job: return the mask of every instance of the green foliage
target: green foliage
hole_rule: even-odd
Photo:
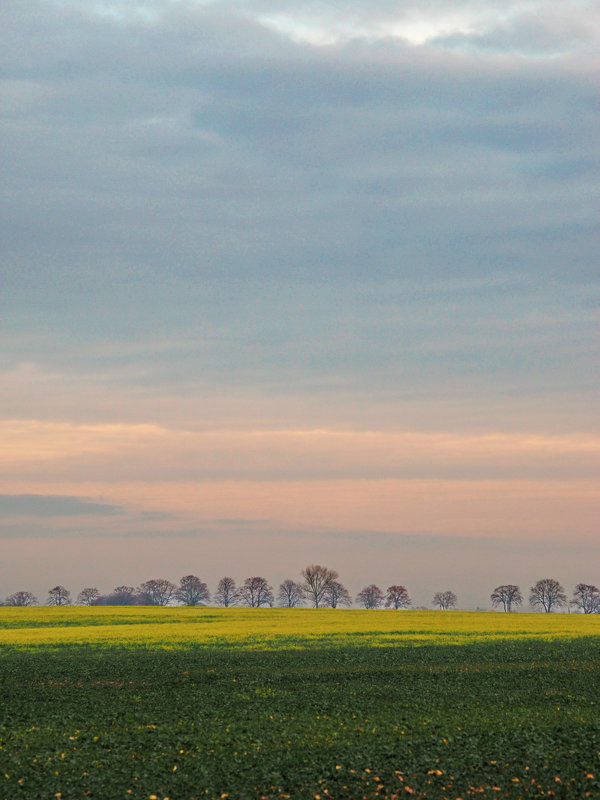
[[[517,641],[411,647],[336,646],[273,650],[193,646],[176,650],[65,645],[51,650],[5,648],[0,654],[0,798],[108,798],[249,798],[359,798],[424,797],[434,800],[445,798],[600,797],[600,669],[598,638],[590,637],[561,642]]]

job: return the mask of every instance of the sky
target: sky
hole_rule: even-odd
[[[3,0],[0,18],[1,265],[0,270],[0,596],[29,589],[41,598],[58,582],[76,592],[196,573],[213,588],[221,576],[264,575],[276,586],[312,562],[335,568],[353,595],[366,584],[404,584],[416,605],[430,605],[434,591],[454,589],[461,608],[489,608],[489,593],[500,583],[520,584],[524,595],[537,579],[554,576],[570,593],[577,582],[600,584],[600,497],[598,191],[600,6],[593,0],[429,0],[314,0]]]

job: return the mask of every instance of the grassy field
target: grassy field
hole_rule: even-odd
[[[202,798],[440,798],[600,797],[600,616],[334,610],[124,608],[0,609],[0,798],[66,798],[187,800]]]

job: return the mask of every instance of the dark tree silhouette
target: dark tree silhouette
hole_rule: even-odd
[[[442,592],[437,592],[433,598],[433,604],[438,606],[442,610],[448,610],[451,608],[455,608],[457,604],[457,597],[455,593],[449,590]]]
[[[412,604],[406,588],[401,585],[392,585],[386,589],[385,607],[389,608],[391,607],[397,610],[403,608],[407,608]]]
[[[58,585],[49,590],[48,595],[47,604],[57,606],[68,605],[71,601],[71,592],[61,585]]]
[[[547,613],[551,612],[553,608],[557,608],[564,607],[567,603],[567,597],[564,589],[559,582],[554,579],[547,578],[538,581],[531,587],[529,599],[530,606],[542,610]]]
[[[141,605],[145,604],[147,600],[137,592],[133,586],[122,585],[115,588],[112,593],[106,595],[102,595],[94,601],[94,605],[109,606],[118,606]]]
[[[280,606],[289,607],[295,607],[303,603],[305,596],[304,591],[301,585],[290,579],[286,579],[280,584],[277,597]]]
[[[357,595],[356,602],[361,605],[366,609],[373,609],[380,608],[385,599],[383,593],[379,587],[373,584],[363,588]]]
[[[182,604],[188,606],[195,606],[206,603],[210,601],[210,593],[206,584],[201,581],[199,577],[192,575],[188,575],[181,578],[179,585],[175,592],[175,598]]]
[[[226,607],[234,606],[237,601],[237,597],[238,593],[236,587],[235,581],[230,577],[223,577],[219,582],[214,597],[215,602],[219,605]]]
[[[340,581],[332,580],[327,587],[323,598],[322,605],[332,608],[336,608],[340,606],[351,607],[352,603],[351,597],[348,591]]]
[[[18,591],[6,597],[6,605],[9,606],[20,606],[18,607],[37,605],[38,601],[37,597],[28,591]]]
[[[323,603],[327,589],[330,583],[338,579],[338,574],[336,571],[320,565],[310,565],[301,571],[304,582],[302,587],[306,595],[310,600],[315,608],[319,608]]]
[[[582,610],[583,614],[600,613],[600,590],[594,585],[579,583],[575,588],[573,596],[573,603]]]
[[[518,585],[508,585],[501,585],[495,588],[490,597],[493,606],[496,607],[502,605],[505,612],[509,612],[512,610],[512,606],[520,605],[523,599]]]
[[[115,588],[112,595],[115,605],[133,605],[141,602],[141,599],[133,586],[121,585]]]
[[[274,598],[272,588],[264,578],[259,576],[255,576],[247,578],[238,593],[239,600],[245,605],[251,607],[259,607],[265,605],[273,606]]]
[[[115,588],[112,593],[106,595],[102,595],[95,600],[93,605],[104,606],[121,606],[144,605],[148,603],[147,598],[139,593],[134,587],[123,585]]]
[[[141,584],[139,588],[138,592],[144,603],[148,605],[161,606],[166,606],[174,598],[177,587],[169,580],[163,578],[159,579],[152,579]]]
[[[77,598],[77,603],[81,605],[93,605],[97,601],[100,596],[100,593],[98,589],[94,587],[87,587],[82,589]]]

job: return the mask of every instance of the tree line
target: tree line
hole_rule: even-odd
[[[177,585],[163,578],[149,580],[136,587],[124,585],[116,587],[110,594],[102,595],[96,587],[84,587],[76,597],[76,604],[91,606],[122,606],[141,605],[166,606],[175,603],[186,606],[201,606],[211,603],[224,607],[238,606],[259,607],[278,605],[282,607],[298,607],[307,603],[316,608],[352,607],[353,602],[349,592],[341,582],[336,571],[321,565],[310,565],[301,570],[301,581],[286,579],[280,584],[276,593],[266,579],[260,576],[248,577],[239,587],[233,578],[227,576],[220,579],[212,596],[206,583],[196,575],[183,576]],[[405,585],[393,584],[384,591],[375,584],[369,584],[358,593],[354,602],[365,609],[390,608],[398,610],[411,607],[412,603]],[[528,600],[531,608],[548,613],[570,605],[566,592],[557,579],[545,578],[538,581],[531,587]],[[590,584],[578,583],[574,590],[571,602],[581,613],[600,613],[600,589]],[[522,604],[524,599],[518,586],[511,584],[504,584],[495,588],[490,596],[492,606],[510,612]],[[71,592],[61,584],[49,589],[46,605],[63,606],[72,603]],[[451,589],[434,593],[432,604],[441,610],[455,609],[458,603],[457,595]],[[4,606],[30,606],[38,604],[38,599],[30,591],[19,591],[7,596]]]

